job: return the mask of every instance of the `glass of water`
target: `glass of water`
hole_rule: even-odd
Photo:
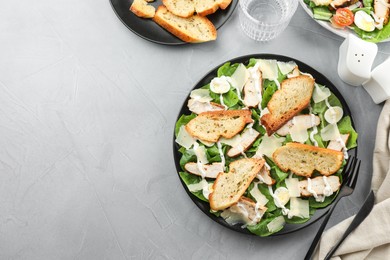
[[[239,16],[241,26],[245,33],[251,38],[257,41],[268,41],[276,37],[286,28],[297,8],[298,0],[239,0],[240,9]]]

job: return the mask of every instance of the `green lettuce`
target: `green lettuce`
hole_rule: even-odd
[[[341,134],[349,134],[349,137],[346,145],[347,149],[351,149],[357,146],[357,142],[358,134],[352,126],[351,119],[349,116],[346,116],[339,121],[337,125]]]
[[[184,183],[188,186],[189,185],[198,183],[201,181],[201,177],[190,174],[186,172],[179,172],[179,174]],[[202,190],[199,191],[193,192],[191,192],[191,193],[203,201],[208,202],[208,199],[205,198],[202,192]]]
[[[175,125],[175,136],[177,137],[180,127],[187,124],[189,121],[196,117],[196,114],[191,113],[193,114],[189,115],[185,115],[183,114],[178,120]]]

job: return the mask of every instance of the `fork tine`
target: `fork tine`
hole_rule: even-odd
[[[350,157],[349,157],[345,165],[344,166],[343,170],[341,174],[343,178],[344,183],[346,183],[347,180],[350,174],[350,169],[355,159],[355,158],[356,157],[352,156]]]
[[[358,160],[355,156],[353,161],[352,161],[347,173],[348,174],[346,180],[345,178],[345,183],[348,187],[349,186],[352,184],[355,170],[356,168],[356,166],[359,160]]]
[[[354,189],[356,185],[358,177],[358,174],[360,169],[361,161],[359,160],[357,160],[357,166],[358,167],[354,168],[354,171],[352,175],[352,179],[351,181],[350,188]]]

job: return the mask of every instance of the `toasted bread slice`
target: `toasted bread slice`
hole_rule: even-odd
[[[227,138],[231,138],[243,130],[246,124],[252,122],[250,110],[225,110],[221,111],[212,111],[201,113],[197,117],[193,119],[185,126],[188,133],[192,136],[199,139],[210,142],[217,142],[221,136]]]
[[[203,167],[203,171],[205,174],[205,176],[203,177],[215,179],[219,173],[224,171],[224,166],[222,163],[218,162],[215,162],[211,164],[206,164],[201,167]],[[202,176],[202,172],[199,170],[198,165],[196,162],[188,162],[190,163],[186,163],[184,167],[188,172],[195,175]]]
[[[252,181],[260,171],[263,166],[265,162],[263,159],[247,158],[243,159],[237,160],[229,164],[230,171],[227,173],[220,173],[217,177],[213,185],[213,191],[209,197],[210,205],[211,209],[216,210],[222,210],[229,207],[237,202],[244,193]]]
[[[334,2],[333,0],[331,4],[330,2],[330,6],[334,8],[335,9],[343,7],[346,7],[354,4],[358,2],[360,0],[334,0]]]
[[[325,190],[326,185],[324,181],[323,176],[322,176],[311,179],[311,189],[318,195],[323,195]],[[340,187],[341,186],[340,179],[338,176],[328,176],[326,180],[330,187],[332,191],[332,192],[336,192]],[[305,197],[309,197],[314,195],[312,193],[308,191],[308,180],[301,180],[303,181],[299,181],[299,185],[301,196]]]
[[[156,11],[154,7],[148,4],[148,1],[142,0],[134,0],[131,6],[130,7],[130,11],[132,12],[139,17],[144,18],[153,18],[155,14]]]
[[[315,169],[323,175],[328,176],[333,174],[339,170],[342,164],[344,156],[342,152],[298,143],[287,143],[286,145],[278,148],[273,154],[273,159],[280,169],[286,172],[290,169],[295,175],[301,176],[310,177]]]
[[[159,6],[154,16],[153,20],[162,27],[180,39],[186,42],[194,43],[205,42],[215,40],[217,36],[217,32],[215,27],[211,21],[205,17],[194,15],[190,17],[186,18],[180,17],[173,14],[164,6]]]
[[[180,17],[184,17],[185,18],[189,17],[193,15],[195,11],[195,6],[193,0],[162,0],[163,3],[166,8],[172,13]]]
[[[225,9],[229,6],[232,1],[233,0],[194,0],[196,13],[202,16],[204,16],[209,15],[214,13],[220,8],[224,10]]]
[[[266,128],[268,136],[276,131],[284,125],[288,121],[305,108],[309,105],[312,94],[314,87],[314,79],[310,77],[305,75],[295,77],[284,80],[281,84],[281,88],[274,93],[267,106],[270,113],[266,114],[261,117],[261,122]]]

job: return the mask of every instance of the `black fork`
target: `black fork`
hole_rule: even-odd
[[[342,197],[348,196],[352,194],[356,185],[358,177],[358,173],[360,168],[360,160],[355,157],[351,156],[348,160],[342,172],[344,183],[338,195],[330,208],[319,229],[306,255],[304,260],[310,260],[315,250],[323,232],[337,204]]]

